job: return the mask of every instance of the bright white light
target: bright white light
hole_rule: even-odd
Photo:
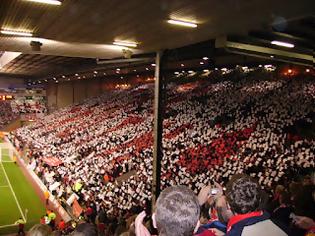
[[[40,3],[54,5],[61,5],[61,2],[58,0],[25,0],[27,1]]]
[[[120,46],[133,47],[137,47],[137,43],[135,42],[120,41],[114,41],[113,44],[116,45]]]
[[[63,76],[62,74],[62,78],[65,78],[64,74]]]
[[[146,68],[147,72],[149,69],[150,68]]]
[[[203,57],[203,60],[208,60],[210,58],[206,57]]]
[[[94,70],[94,74],[97,74],[99,72],[95,71]]]
[[[178,72],[174,72],[175,75],[178,75],[180,73]]]
[[[206,73],[210,71],[208,69],[204,69],[206,70],[204,70],[202,71]]]
[[[151,66],[155,67],[157,65],[154,63],[152,63]]]
[[[167,21],[168,23],[176,25],[188,27],[195,28],[197,27],[197,24],[192,22],[183,21],[177,20],[173,20],[171,19]]]
[[[309,73],[310,71],[310,69],[306,69],[306,72]]]
[[[9,35],[24,36],[28,37],[32,37],[33,34],[30,32],[17,31],[5,29],[2,29],[0,32],[3,34]]]
[[[184,64],[181,64],[181,67],[184,67]]]
[[[115,69],[118,71],[120,71],[120,68]]]
[[[221,70],[225,72],[227,71],[227,68],[222,68]]]
[[[200,62],[201,65],[205,64],[203,63],[205,62]]]
[[[272,55],[269,57],[274,58],[274,56]]]
[[[190,74],[195,72],[191,70],[187,72],[190,73]]]
[[[76,72],[75,76],[79,76]]]
[[[290,43],[278,41],[272,41],[271,44],[284,47],[293,48],[294,48],[295,45]]]
[[[259,65],[260,69],[262,66],[263,65]]]

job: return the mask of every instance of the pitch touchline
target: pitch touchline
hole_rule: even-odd
[[[16,202],[22,217],[25,222],[26,222],[26,220],[21,208],[16,196],[14,192],[11,184],[6,172],[4,167],[1,161],[0,164],[1,162],[1,166],[5,175],[5,176],[10,188]]]
[[[10,224],[8,225],[1,225],[0,228],[4,228],[9,227],[18,226],[15,224]]]
[[[5,187],[9,187],[9,185],[2,185],[4,186],[0,186],[0,188]]]

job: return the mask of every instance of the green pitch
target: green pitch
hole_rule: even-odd
[[[17,232],[17,226],[13,224],[21,217],[26,219],[26,230],[38,223],[41,216],[45,214],[45,207],[36,193],[32,186],[27,180],[20,169],[15,163],[11,162],[9,157],[4,148],[2,155],[2,160],[0,163],[0,235],[11,234]]]

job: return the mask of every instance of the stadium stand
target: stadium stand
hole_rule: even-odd
[[[14,112],[13,112],[11,107],[10,102],[4,101],[0,101],[0,130],[2,129],[7,125],[18,117],[18,114]]]
[[[256,179],[266,194],[272,195],[273,189],[280,184],[287,187],[314,167],[314,156],[315,82],[313,78],[279,78],[275,74],[260,71],[246,75],[229,78],[212,76],[189,83],[183,84],[172,82],[167,89],[167,106],[164,123],[162,173],[162,188],[175,185],[186,185],[197,194],[204,186],[214,181],[225,185],[233,175],[245,173]],[[148,206],[151,195],[153,139],[152,135],[153,123],[153,85],[146,85],[122,91],[117,90],[62,109],[49,115],[29,126],[21,128],[11,133],[10,138],[17,148],[26,150],[29,161],[29,167],[35,171],[47,187],[56,186],[51,192],[64,202],[74,193],[79,196],[78,202],[85,210],[84,214],[88,222],[95,222],[96,217],[100,231],[105,231],[110,235],[122,225],[117,219],[125,219]],[[268,210],[276,214],[276,208],[283,205],[283,198],[277,195],[274,199],[277,204]],[[299,215],[305,215],[314,219],[310,209],[295,207]],[[136,171],[135,175],[130,176],[118,184],[116,179],[131,171]],[[131,224],[126,224],[123,229],[127,230]],[[287,216],[286,223],[291,221]],[[288,194],[296,194],[293,190]]]

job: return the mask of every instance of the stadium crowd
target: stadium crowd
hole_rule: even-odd
[[[6,126],[8,124],[18,117],[18,114],[14,112],[13,112],[11,107],[10,102],[4,101],[0,101],[0,130]]]
[[[307,78],[278,78],[262,71],[242,76],[235,76],[231,79],[214,76],[186,84],[170,83],[167,88],[167,102],[164,122],[162,172],[162,189],[176,185],[185,185],[196,194],[206,185],[214,181],[225,185],[234,174],[245,173],[258,180],[257,186],[261,186],[267,196],[272,195],[272,189],[279,184],[286,186],[294,182],[294,177],[303,174],[307,170],[314,168],[315,162],[314,128],[315,112],[315,80]],[[90,208],[89,213],[85,215],[89,222],[94,222],[97,215],[99,225],[118,225],[122,225],[117,219],[125,219],[147,206],[151,196],[153,139],[152,135],[153,121],[153,86],[145,85],[125,91],[113,91],[106,94],[60,110],[47,116],[31,125],[17,130],[9,136],[17,148],[26,148],[29,159],[29,167],[37,173],[52,193],[65,201],[74,193],[86,211]],[[282,206],[283,197],[276,195],[275,201]],[[108,226],[107,231],[114,230]],[[127,175],[133,171],[134,175]],[[314,219],[314,215],[307,216]],[[296,193],[292,190],[291,195]]]

